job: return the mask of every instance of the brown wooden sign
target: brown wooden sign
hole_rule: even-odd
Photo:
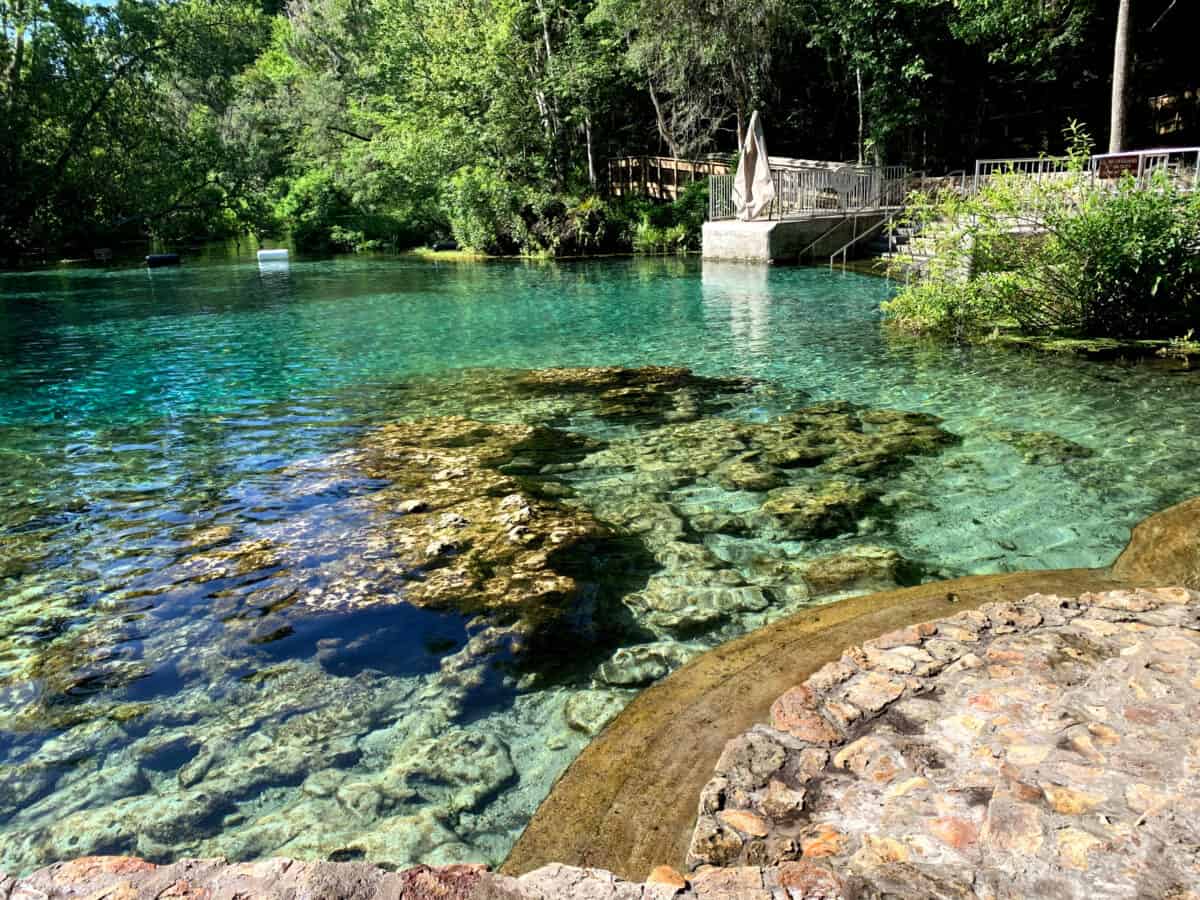
[[[1138,173],[1138,162],[1139,158],[1137,154],[1125,154],[1121,155],[1101,157],[1098,162],[1098,177],[1102,179],[1116,179],[1128,174],[1136,177]]]

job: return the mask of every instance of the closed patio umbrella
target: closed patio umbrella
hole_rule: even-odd
[[[750,119],[735,176],[732,197],[737,217],[745,222],[757,218],[777,196],[771,174],[769,160],[759,113],[754,111]]]

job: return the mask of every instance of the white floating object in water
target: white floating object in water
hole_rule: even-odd
[[[264,249],[257,252],[257,257],[260,262],[265,261],[285,261],[289,259],[289,251],[286,249]]]

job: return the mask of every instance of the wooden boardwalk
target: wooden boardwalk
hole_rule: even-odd
[[[703,159],[693,160],[659,156],[633,156],[608,160],[608,177],[610,192],[613,196],[641,195],[660,200],[671,201],[676,200],[687,185],[714,176],[732,176],[729,164],[719,160]]]

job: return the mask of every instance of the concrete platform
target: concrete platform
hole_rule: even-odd
[[[800,253],[806,250],[817,260],[825,259],[854,237],[878,224],[886,216],[883,211],[850,214],[836,213],[808,218],[776,221],[758,221],[722,220],[705,222],[702,231],[702,251],[704,259],[750,261],[773,263],[795,263],[800,261]]]

